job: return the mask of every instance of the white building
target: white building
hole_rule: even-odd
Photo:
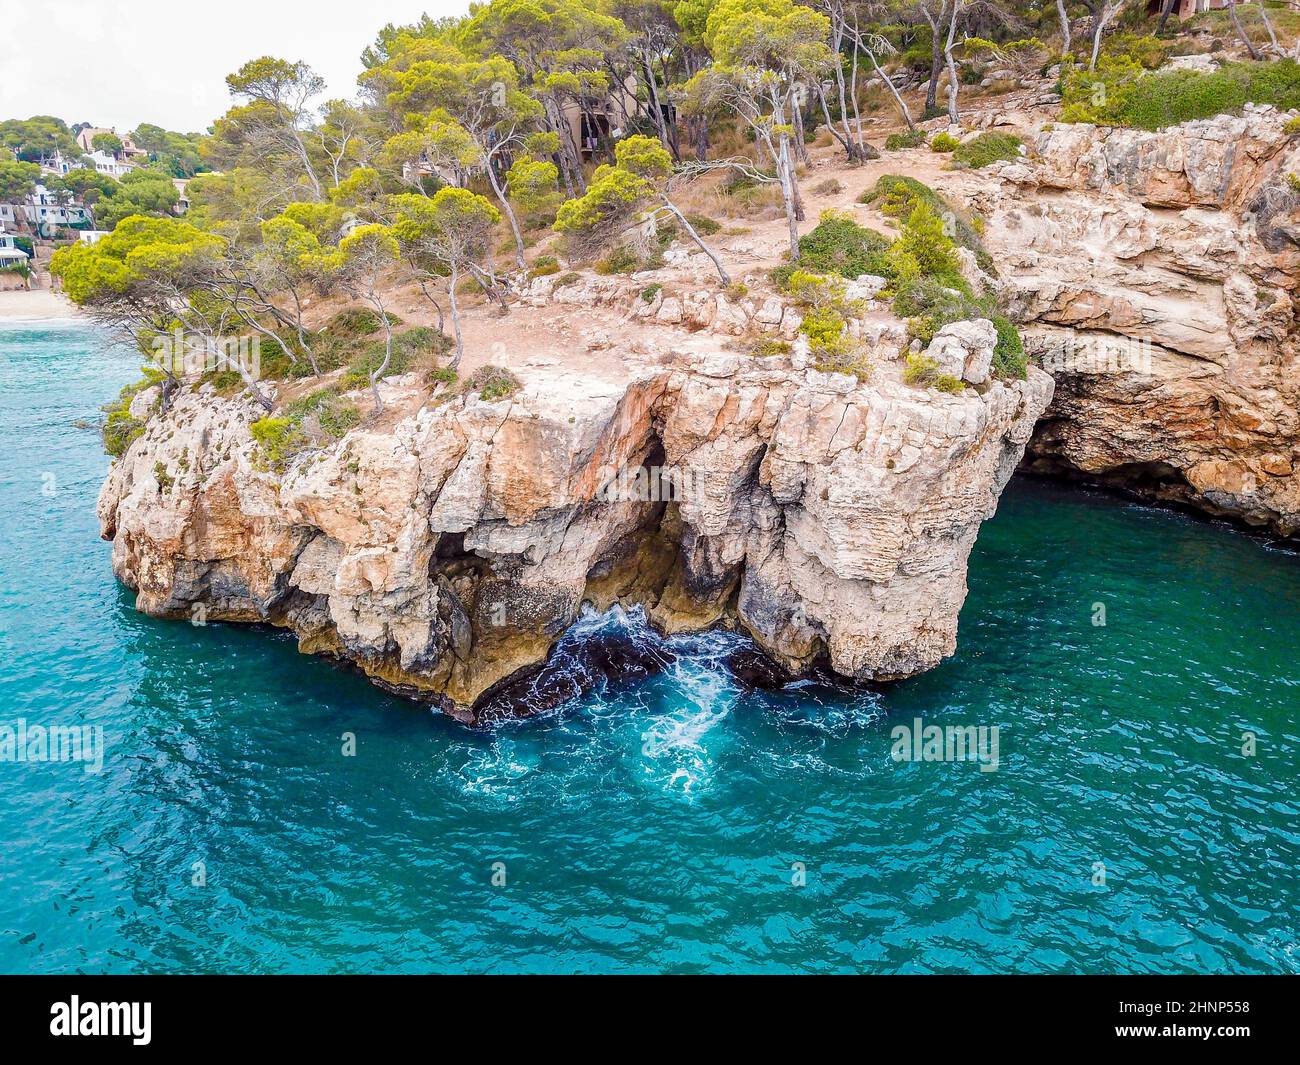
[[[93,151],[85,155],[69,157],[57,151],[53,156],[45,158],[40,164],[42,171],[64,177],[72,169],[89,168],[119,180],[126,173],[136,168],[135,164],[126,158],[118,158],[111,154],[100,151]]]
[[[84,223],[90,218],[86,207],[62,202],[59,196],[42,185],[37,185],[35,191],[28,196],[26,202],[17,206],[28,223],[36,225],[76,225]]]
[[[0,232],[0,269],[21,262],[26,263],[29,257],[24,250],[16,247],[13,236],[7,233]]]
[[[60,176],[66,175],[69,171],[82,165],[81,157],[65,157],[62,152],[56,151],[52,157],[42,158],[40,165],[42,171]]]
[[[77,142],[84,152],[90,154],[94,152],[93,140],[97,135],[106,134],[118,138],[122,144],[122,150],[116,154],[120,158],[127,161],[138,160],[142,162],[147,158],[148,152],[135,144],[129,134],[117,134],[115,128],[91,127],[86,127],[79,132],[76,138]]]
[[[136,168],[131,163],[121,160],[110,154],[100,151],[94,151],[84,156],[84,164],[93,168],[98,172],[119,180],[126,173]]]

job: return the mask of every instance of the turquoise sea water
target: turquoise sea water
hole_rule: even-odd
[[[114,581],[92,508],[107,463],[93,432],[73,427],[136,375],[132,360],[107,353],[80,327],[0,327],[0,724],[100,724],[108,745],[101,774],[70,764],[0,762],[0,971],[860,971],[893,972],[1300,971],[1300,817],[1300,559],[1223,528],[1074,491],[1015,483],[978,539],[957,656],[930,674],[879,693],[848,694],[808,684],[776,693],[742,693],[718,660],[738,642],[725,634],[658,642],[633,619],[584,619],[565,647],[614,628],[671,659],[659,676],[585,697],[551,716],[479,734],[377,691],[352,673],[297,654],[292,638],[267,631],[150,621]],[[1000,726],[1000,765],[891,761],[890,728],[920,716],[926,723]],[[356,734],[356,757],[342,757],[343,733]],[[1241,754],[1245,731],[1257,736],[1254,756]]]

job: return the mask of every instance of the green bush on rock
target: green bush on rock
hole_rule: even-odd
[[[106,416],[101,432],[105,452],[115,459],[121,457],[135,440],[145,432],[145,422],[132,416],[129,409],[136,396],[145,389],[160,382],[163,375],[155,369],[146,368],[144,378],[122,388],[117,399],[101,408]]]
[[[886,150],[893,151],[918,147],[926,142],[924,132],[917,130],[909,130],[909,131],[893,133],[886,138],[885,145]]]
[[[1238,111],[1247,103],[1270,104],[1282,111],[1300,107],[1300,64],[1289,58],[1263,63],[1227,63],[1212,73],[1184,70],[1148,72],[1138,60],[1125,56],[1104,56],[1094,72],[1078,66],[1067,71],[1062,78],[1062,120],[1154,130],[1189,121]]]
[[[945,229],[958,245],[972,252],[982,270],[994,277],[998,276],[992,258],[979,236],[981,223],[956,210],[940,195],[921,182],[913,178],[899,175],[882,175],[874,185],[859,196],[858,203],[877,205],[881,212],[894,218],[909,218],[919,203],[927,204],[945,223]]]
[[[1019,137],[1009,134],[989,131],[958,145],[951,154],[955,163],[970,168],[982,168],[996,161],[1018,159],[1023,142]]]
[[[820,217],[818,225],[799,240],[800,257],[798,269],[826,273],[835,273],[851,279],[863,274],[884,276],[887,269],[887,252],[891,242],[886,236],[860,225],[844,212],[826,210]],[[775,270],[773,279],[784,288],[796,267],[789,265]]]
[[[465,382],[465,392],[478,392],[481,399],[487,402],[492,402],[505,397],[518,390],[520,383],[513,373],[506,368],[490,365],[486,365],[476,370]]]
[[[281,473],[291,459],[306,444],[306,438],[294,421],[288,417],[266,416],[250,424],[250,432],[259,449],[263,465],[267,468]]]

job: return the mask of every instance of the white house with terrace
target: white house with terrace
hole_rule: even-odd
[[[6,232],[0,231],[0,270],[28,261],[29,257],[26,251],[16,246],[14,236]]]

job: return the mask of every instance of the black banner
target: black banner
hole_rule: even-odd
[[[873,977],[831,988],[824,979],[748,978],[716,1000],[701,986],[670,988],[641,977],[627,980],[502,977],[488,983],[463,977],[0,977],[0,1010],[7,1045],[17,1050],[95,1052],[269,1050],[346,1052],[419,1041],[432,1049],[477,1037],[490,1055],[498,1040],[544,1044],[590,1042],[624,1024],[639,1046],[648,1027],[657,1043],[669,1041],[677,1024],[714,1031],[715,1046],[735,1049],[738,1038],[783,1035],[782,1045],[815,1047],[850,1034],[864,1048],[882,1039],[914,1041],[918,1048],[1090,1049],[1158,1044],[1181,1053],[1199,1045],[1218,1055],[1292,1045],[1294,985],[1282,979],[1247,977]],[[690,1035],[693,1057],[705,1049]]]

